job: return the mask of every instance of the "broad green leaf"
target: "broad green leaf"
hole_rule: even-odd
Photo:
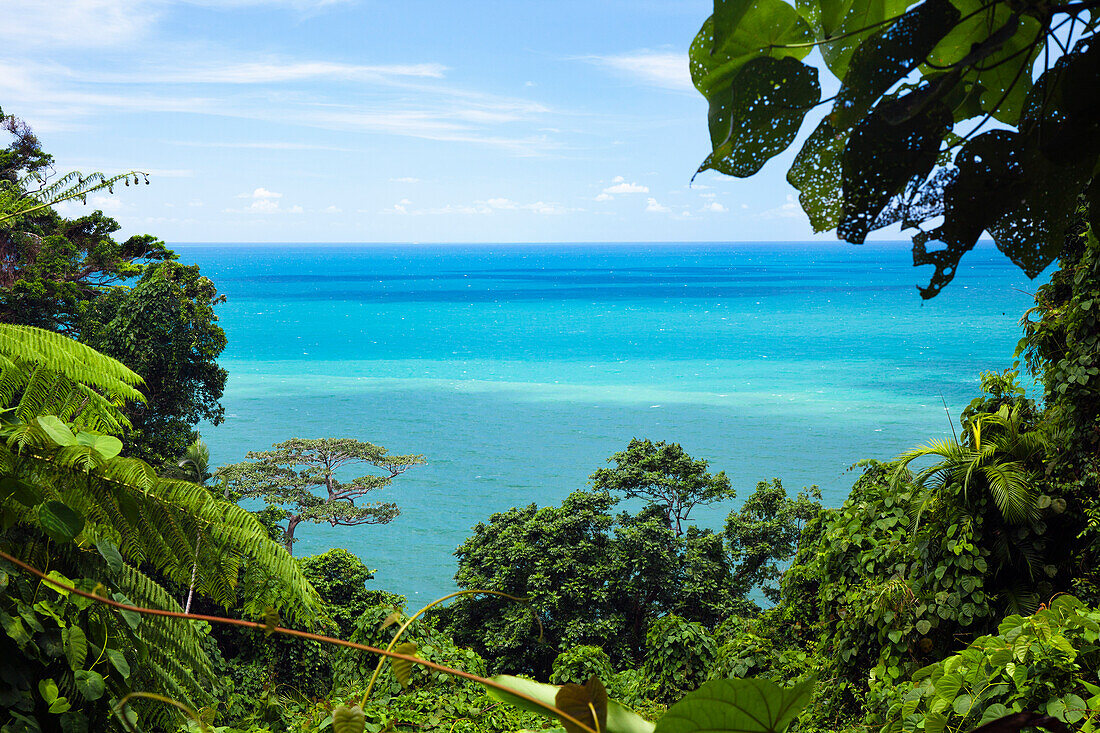
[[[979,726],[1008,715],[1010,712],[1006,706],[1000,703],[994,703],[985,709],[979,722]]]
[[[72,446],[77,444],[77,438],[69,427],[57,417],[52,415],[46,415],[37,417],[38,424],[54,443],[60,446]]]
[[[874,104],[879,98],[923,62],[926,56],[960,17],[959,11],[947,0],[927,0],[893,23],[876,32],[863,41],[853,55],[831,115],[831,123],[837,129],[846,129],[854,125]]]
[[[654,733],[690,733],[697,731],[711,733],[782,733],[810,699],[814,685],[813,679],[797,683],[791,688],[781,687],[770,681],[761,679],[727,679],[708,682],[671,707],[657,723]]]
[[[403,688],[407,688],[410,681],[413,663],[409,661],[400,659],[391,659],[391,665],[395,676]],[[395,646],[393,650],[397,653],[415,657],[419,646],[414,642],[405,642]]]
[[[108,460],[117,456],[121,452],[123,445],[121,441],[116,437],[108,435],[95,434],[83,431],[77,434],[76,439],[79,444],[87,446],[100,455],[104,460]]]
[[[46,534],[52,539],[58,542],[70,542],[82,531],[85,521],[81,514],[63,503],[56,501],[49,501],[41,506],[38,511],[39,523]]]
[[[76,670],[80,669],[83,665],[86,659],[88,650],[88,644],[86,636],[83,630],[78,626],[71,626],[63,629],[62,634],[65,654],[71,669]]]
[[[818,24],[813,29],[815,38],[820,41],[830,38],[838,39],[821,45],[820,50],[828,68],[842,81],[847,74],[850,62],[856,50],[867,37],[886,26],[887,22],[900,17],[912,3],[908,0],[822,0]]]
[[[130,627],[132,629],[137,629],[141,622],[141,614],[135,611],[124,609],[116,609]],[[117,602],[129,605],[133,605],[129,598],[124,594],[116,592],[112,594],[112,598]]]
[[[698,170],[715,169],[727,175],[746,177],[753,175],[770,159],[787,148],[794,139],[806,114],[821,97],[816,70],[792,58],[757,57],[742,66],[730,87],[711,96],[709,120],[713,151]]]
[[[606,733],[653,733],[654,725],[617,701],[609,700],[608,704]],[[507,675],[500,675],[490,678],[495,682],[547,704],[556,707],[555,702],[560,686],[542,683]],[[491,687],[486,687],[489,695],[495,699],[508,703],[521,709],[558,719],[541,706],[535,705],[527,700]]]
[[[271,606],[265,609],[263,618],[264,628],[264,633],[265,637],[270,637],[274,632],[276,627],[280,626],[280,616],[278,610]]]
[[[827,118],[822,120],[803,145],[787,174],[787,181],[800,192],[799,201],[815,232],[827,231],[836,227],[840,220],[842,200],[841,195],[841,156],[848,139],[848,131],[838,133]]]
[[[73,587],[73,581],[59,571],[52,570],[47,574],[47,578],[65,586]],[[47,582],[43,585],[63,597],[69,597],[70,591],[65,588],[57,586]]]
[[[709,101],[715,95],[726,91],[742,66],[750,60],[759,56],[803,58],[812,50],[805,44],[811,40],[810,28],[794,8],[781,0],[757,0],[739,13],[730,13],[727,8],[721,8],[704,23],[689,51],[691,76],[696,87]],[[729,27],[730,19],[736,19],[736,25]]]
[[[63,713],[60,719],[60,726],[63,733],[88,733],[89,727],[88,717],[82,712],[74,711]]]
[[[38,686],[39,693],[44,701],[48,704],[53,703],[58,697],[59,691],[56,683],[52,678],[48,678],[39,681]]]
[[[555,705],[561,710],[594,730],[603,731],[607,729],[608,697],[604,686],[597,676],[592,675],[585,686],[571,683],[563,685],[555,696]],[[583,729],[570,721],[563,718],[562,723],[567,733],[582,733]]]
[[[364,733],[365,727],[365,716],[363,710],[357,705],[351,707],[340,705],[333,711],[332,720],[333,733]]]
[[[119,672],[123,679],[128,680],[131,672],[130,667],[125,657],[122,652],[116,649],[108,648],[106,651],[107,658],[115,669]]]
[[[0,502],[6,501],[10,497],[27,507],[32,507],[38,504],[41,499],[38,491],[31,485],[14,477],[9,476],[0,479]]]
[[[106,540],[102,540],[96,543],[96,548],[107,563],[110,573],[118,573],[122,568],[123,564],[123,560],[116,545]]]
[[[838,236],[852,243],[862,243],[869,232],[879,227],[879,216],[894,197],[902,195],[910,181],[924,179],[936,163],[941,140],[953,122],[950,111],[942,104],[934,104],[920,114],[895,125],[886,120],[889,105],[882,103],[853,129],[842,158],[842,187],[844,199],[842,214],[837,230]]]
[[[931,628],[931,623],[926,619],[920,619],[915,625],[917,632],[922,635],[926,635],[930,632]]]
[[[97,672],[89,670],[79,670],[74,673],[75,682],[77,689],[85,699],[91,701],[98,700],[105,693],[105,679]]]

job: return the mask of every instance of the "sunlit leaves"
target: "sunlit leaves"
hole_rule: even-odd
[[[870,109],[874,102],[917,67],[943,36],[960,19],[959,11],[947,0],[927,0],[919,7],[865,40],[854,53],[831,115],[831,122],[836,129],[846,129],[854,125]]]
[[[843,198],[841,190],[841,156],[846,146],[848,135],[847,131],[838,133],[827,118],[822,120],[800,150],[787,174],[787,181],[800,191],[799,202],[809,218],[815,232],[832,230],[839,224]]]
[[[724,102],[718,94],[712,97],[710,119],[713,151],[700,167],[700,171],[713,168],[728,175],[746,177],[754,174],[772,157],[786,149],[795,138],[805,114],[819,100],[820,92],[816,70],[788,57],[779,60],[768,57],[759,57],[751,60],[742,67]]]

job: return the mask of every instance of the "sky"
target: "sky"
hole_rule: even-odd
[[[170,242],[540,242],[805,240],[813,233],[783,175],[796,149],[786,151],[752,179],[731,179],[710,171],[690,179],[709,151],[705,99],[690,86],[686,49],[713,6],[705,0],[498,0],[450,0],[7,0],[0,32],[0,108],[29,122],[61,171],[148,172],[150,186],[126,187],[62,208],[70,217],[99,207],[124,225],[122,234],[150,233]]]

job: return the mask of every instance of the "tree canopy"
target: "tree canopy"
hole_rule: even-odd
[[[590,477],[596,490],[617,492],[631,498],[641,498],[653,504],[663,512],[669,525],[678,536],[683,534],[685,525],[694,507],[734,498],[735,492],[724,472],[709,474],[707,460],[691,458],[678,443],[656,442],[634,438],[630,442],[626,450],[612,455],[608,460],[615,467],[598,469]]]
[[[395,477],[426,461],[421,455],[392,455],[383,447],[349,438],[293,439],[274,445],[273,450],[247,453],[247,461],[219,468],[217,475],[239,499],[261,498],[287,523],[283,528],[285,548],[292,552],[296,527],[303,521],[317,523],[326,522],[334,526],[351,526],[388,523],[398,516],[399,508],[392,502],[361,502],[364,495],[389,485]],[[369,474],[346,481],[338,479],[335,472],[348,465],[368,465],[382,470],[382,474]]]
[[[709,102],[708,121],[712,151],[700,167],[739,177],[753,176],[767,161],[793,143],[808,112],[830,100],[833,106],[804,141],[787,174],[815,231],[836,230],[838,237],[858,245],[873,231],[894,224],[913,230],[914,264],[935,267],[928,284],[919,291],[929,299],[954,277],[961,258],[986,231],[1000,249],[1032,278],[1059,256],[1082,191],[1094,202],[1100,197],[1100,186],[1092,182],[1100,155],[1100,45],[1094,42],[1097,6],[1094,0],[1051,3],[1034,0],[796,0],[715,0],[713,13],[696,37],[690,51],[692,81]],[[803,61],[817,49],[824,68],[841,82],[837,95],[822,101],[819,69]]]

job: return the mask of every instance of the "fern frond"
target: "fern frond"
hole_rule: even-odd
[[[14,408],[14,419],[25,422],[39,415],[50,414],[61,416],[83,427],[114,434],[130,424],[120,408],[128,402],[140,402],[145,400],[136,387],[143,383],[141,378],[119,362],[63,335],[29,326],[0,324],[0,408]]]

